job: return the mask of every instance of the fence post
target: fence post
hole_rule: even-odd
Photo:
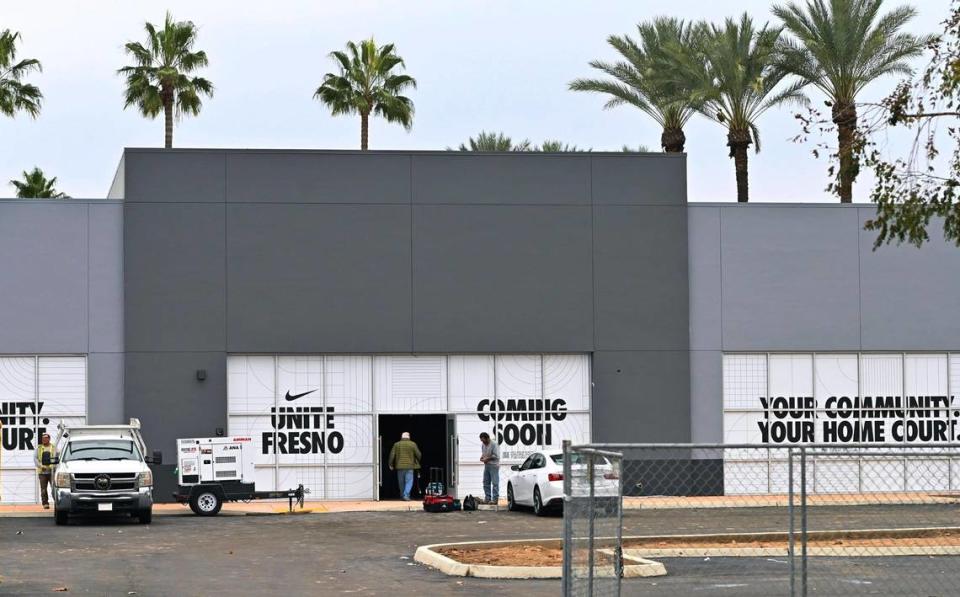
[[[801,457],[801,528],[801,596],[807,597],[807,544],[808,540],[807,517],[807,503],[806,480],[807,467],[806,458],[806,447],[800,447]]]
[[[595,454],[591,451],[587,451],[588,461],[588,475],[589,489],[588,514],[588,595],[594,595],[595,551],[595,523],[594,500],[595,496],[594,475]]]
[[[566,439],[562,441],[563,457],[563,499],[564,503],[563,526],[564,530],[563,539],[563,562],[562,585],[562,594],[567,596],[572,594],[572,556],[573,543],[572,522],[571,475],[571,441]]]
[[[792,447],[788,449],[788,506],[789,532],[788,536],[789,544],[790,592],[790,597],[795,597],[796,593],[795,582],[795,530],[794,507],[794,470],[793,463],[794,451]]]

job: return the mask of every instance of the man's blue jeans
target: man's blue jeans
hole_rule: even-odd
[[[485,463],[483,474],[483,486],[485,497],[485,501],[497,501],[499,497],[499,462],[493,463]]]
[[[414,470],[410,469],[396,469],[398,486],[404,499],[409,499],[414,480]]]

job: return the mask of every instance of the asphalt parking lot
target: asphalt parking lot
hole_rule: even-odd
[[[368,512],[287,516],[226,516],[202,519],[188,514],[155,516],[153,524],[145,527],[125,519],[81,521],[66,527],[55,527],[52,518],[0,518],[0,594],[48,594],[64,586],[73,594],[114,595],[432,595],[465,594],[540,596],[559,594],[560,581],[504,581],[448,577],[413,563],[412,556],[418,544],[490,539],[559,537],[563,526],[560,516],[538,518],[526,513],[490,512],[431,514],[420,512]],[[668,577],[624,580],[624,595],[788,595],[788,562],[775,558],[667,559]],[[853,563],[840,558],[811,562],[811,581],[816,595],[897,594],[947,595],[951,592],[914,592],[924,585],[904,581],[909,578],[936,578],[937,584],[960,586],[960,557],[902,558],[862,558]],[[624,534],[651,534],[783,530],[784,511],[772,508],[745,508],[721,511],[704,509],[627,512]],[[811,511],[811,528],[871,528],[930,525],[954,526],[959,510],[953,506],[819,508]]]

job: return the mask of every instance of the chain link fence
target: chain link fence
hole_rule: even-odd
[[[782,447],[759,447],[752,445],[674,445],[598,444],[565,447],[564,554],[564,595],[666,594],[771,595],[906,595],[939,596],[960,594],[960,448],[929,444],[914,447],[865,445]],[[644,558],[665,564],[667,576],[624,579],[624,557],[628,563]]]

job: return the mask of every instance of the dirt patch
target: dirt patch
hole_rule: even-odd
[[[534,544],[518,543],[514,545],[487,547],[481,545],[460,547],[442,547],[435,549],[438,553],[465,564],[504,566],[563,566],[563,552],[561,547],[550,547]],[[899,532],[890,536],[877,536],[873,533],[851,531],[848,537],[812,538],[808,539],[808,547],[860,547],[865,548],[904,547],[960,547],[960,529],[930,529],[917,531],[912,534]],[[784,537],[769,538],[731,537],[725,540],[705,538],[683,537],[640,539],[624,539],[624,549],[709,549],[714,548],[731,549],[768,548],[787,549],[788,543]],[[599,550],[595,555],[595,565],[603,565],[611,560],[607,554]],[[587,556],[582,552],[576,555],[581,559]]]
[[[469,564],[504,566],[562,566],[563,560],[563,554],[562,549],[532,545],[519,544],[501,547],[454,548],[450,547],[438,548],[436,551],[445,556],[462,563]]]

